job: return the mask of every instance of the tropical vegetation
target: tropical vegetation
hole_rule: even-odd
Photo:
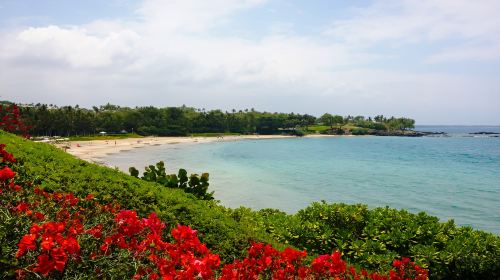
[[[380,115],[373,118],[361,116],[340,116],[327,113],[318,118],[308,114],[259,112],[253,109],[233,110],[229,111],[197,109],[185,106],[160,108],[152,107],[141,107],[129,108],[109,104],[89,109],[76,106],[68,106],[58,107],[53,105],[39,104],[29,104],[20,106],[24,122],[31,126],[30,133],[35,136],[54,136],[75,137],[74,139],[86,139],[77,137],[105,134],[116,137],[133,133],[133,135],[184,136],[190,135],[201,136],[251,134],[288,134],[300,136],[311,133],[338,134],[366,134],[385,135],[379,132],[390,133],[396,131],[404,131],[414,127],[414,120],[407,118],[384,117]]]

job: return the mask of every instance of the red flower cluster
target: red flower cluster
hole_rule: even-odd
[[[38,261],[33,270],[46,276],[53,270],[63,271],[68,258],[79,258],[80,246],[76,238],[82,231],[83,227],[79,222],[74,220],[70,226],[64,222],[48,222],[41,225],[33,224],[29,232],[31,233],[24,235],[18,245],[18,250],[16,254],[18,258],[23,256],[29,251],[34,251],[40,248],[42,253],[37,257]]]
[[[302,265],[303,259],[307,256],[306,252],[297,251],[290,248],[285,249],[282,253],[278,251],[269,245],[259,243],[255,243],[249,250],[247,258],[242,261],[236,261],[232,264],[225,265],[222,270],[222,275],[219,279],[225,280],[238,279],[276,279],[280,280],[295,279],[336,279],[340,280],[355,279],[388,280],[404,280],[408,279],[425,280],[428,276],[428,272],[414,264],[409,262],[409,259],[403,257],[403,261],[395,260],[393,264],[395,270],[391,270],[388,276],[375,273],[370,274],[365,270],[359,271],[342,260],[340,252],[335,252],[330,255],[322,255],[313,260],[310,266],[306,266]]]
[[[16,162],[16,160],[13,155],[14,154],[8,153],[5,149],[6,145],[4,144],[0,144],[0,155],[2,158],[2,162],[5,163],[7,162],[14,163]]]
[[[428,271],[415,264],[414,262],[411,262],[409,258],[404,257],[400,260],[394,260],[393,263],[394,270],[391,270],[390,273],[391,280],[404,280],[408,278],[418,280],[426,280],[428,276]]]
[[[31,128],[21,120],[21,114],[20,110],[18,106],[14,104],[7,106],[0,104],[0,128],[8,132],[20,134],[27,138],[29,137],[28,130]]]
[[[347,264],[341,259],[341,254],[337,251],[330,255],[322,255],[318,257],[312,262],[311,267],[313,273],[320,275],[327,275],[332,277],[336,277],[341,276],[346,273]],[[349,272],[351,273],[353,272],[350,267]]]
[[[224,280],[237,279],[259,279],[263,276],[274,279],[294,279],[297,277],[304,280],[308,273],[307,267],[302,266],[302,261],[307,254],[304,252],[294,250],[290,248],[285,249],[283,252],[279,252],[270,245],[266,245],[261,243],[254,243],[250,248],[248,252],[248,257],[242,261],[237,260],[232,264],[225,265],[222,270],[222,276],[219,278]]]
[[[30,207],[34,208],[46,206],[45,210],[54,210],[46,214],[54,217],[56,221],[49,221],[39,224],[35,222],[31,225],[29,232],[23,236],[18,244],[18,249],[16,255],[17,258],[21,258],[30,252],[34,252],[28,256],[31,257],[36,256],[37,262],[27,267],[34,271],[46,276],[55,270],[62,272],[69,260],[81,260],[79,239],[81,235],[89,233],[84,230],[83,219],[83,213],[89,210],[77,206],[79,200],[72,194],[49,193],[38,188],[34,188],[36,202],[30,204],[23,201],[12,208],[14,213],[24,213],[33,221],[45,221],[46,215],[40,212],[31,210]],[[54,211],[59,207],[59,211]]]
[[[146,274],[153,279],[160,277],[164,279],[193,279],[196,277],[201,277],[205,279],[211,278],[220,264],[219,256],[211,254],[204,244],[198,239],[196,231],[187,226],[179,225],[171,231],[172,236],[175,242],[171,243],[162,240],[163,230],[165,226],[159,219],[155,213],[150,214],[147,218],[139,219],[135,211],[126,210],[122,210],[115,215],[116,229],[116,233],[104,238],[104,244],[99,248],[102,253],[107,255],[111,254],[114,247],[132,252],[135,258],[140,258],[147,259],[153,266],[142,268],[134,277],[139,278]],[[94,228],[89,231],[95,236],[101,234],[98,228]]]
[[[50,198],[59,203],[61,208],[55,215],[57,221],[48,221],[41,224],[33,223],[28,232],[19,242],[16,257],[21,257],[30,251],[37,251],[39,254],[37,258],[37,262],[34,266],[33,271],[41,273],[43,275],[47,275],[54,270],[63,271],[68,259],[79,259],[80,247],[77,238],[84,232],[84,228],[79,213],[70,214],[67,207],[75,206],[78,201],[72,194],[68,195],[62,195],[58,193],[50,194],[41,190],[36,188],[35,193],[40,196],[44,196],[46,203]],[[40,212],[34,212],[28,208],[39,206],[39,202],[30,205],[24,202],[20,202],[14,209],[16,212],[25,213],[34,220],[45,221],[45,215]]]
[[[14,189],[16,191],[20,191],[21,187],[20,186],[15,184],[11,179],[15,178],[16,173],[8,166],[6,166],[6,165],[17,162],[16,161],[16,160],[12,154],[7,152],[5,149],[6,145],[4,144],[0,144],[0,156],[2,159],[0,168],[0,183],[5,186],[6,186],[10,189]],[[2,187],[0,188],[0,195],[3,191]]]
[[[15,176],[16,173],[12,171],[9,167],[5,167],[0,170],[0,181],[4,182],[11,179]]]

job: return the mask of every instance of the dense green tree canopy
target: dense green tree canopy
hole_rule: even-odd
[[[22,105],[22,115],[26,122],[32,126],[31,134],[35,136],[60,136],[93,135],[101,132],[114,133],[137,133],[141,135],[180,136],[198,133],[280,134],[284,133],[295,134],[303,130],[307,132],[310,126],[321,124],[332,127],[346,124],[362,128],[385,131],[410,129],[414,127],[414,120],[407,118],[386,118],[380,115],[373,118],[361,116],[354,117],[350,116],[344,117],[327,113],[318,118],[308,114],[259,112],[253,109],[233,110],[229,111],[197,109],[185,106],[157,108],[152,106],[131,108],[108,104],[90,109],[74,106],[64,106],[60,107],[43,104]]]

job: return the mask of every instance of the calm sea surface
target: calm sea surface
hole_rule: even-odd
[[[245,206],[256,209],[265,208],[276,208],[292,213],[316,201],[325,200],[329,202],[362,203],[373,207],[385,205],[414,212],[425,211],[444,220],[453,219],[460,225],[466,225],[500,234],[500,137],[476,136],[467,133],[483,131],[500,133],[500,127],[432,126],[419,126],[416,130],[449,132],[448,137],[423,137],[419,138],[366,136],[362,137],[299,138],[287,139],[231,141],[200,144],[177,144],[144,148],[109,156],[102,160],[108,164],[124,170],[133,165],[143,171],[143,166],[163,160],[171,172],[183,166],[190,173],[210,172],[210,189],[215,191],[215,196],[224,205],[232,207]]]

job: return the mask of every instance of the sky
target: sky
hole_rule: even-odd
[[[410,117],[422,124],[500,125],[500,0],[494,0],[347,0],[343,1],[325,0],[308,1],[288,0],[92,0],[80,1],[58,0],[0,0],[0,99],[23,103],[41,103],[89,107],[109,103],[124,106],[182,106],[224,110],[252,108],[261,111],[306,113],[318,116],[324,113],[373,116],[378,114]]]

